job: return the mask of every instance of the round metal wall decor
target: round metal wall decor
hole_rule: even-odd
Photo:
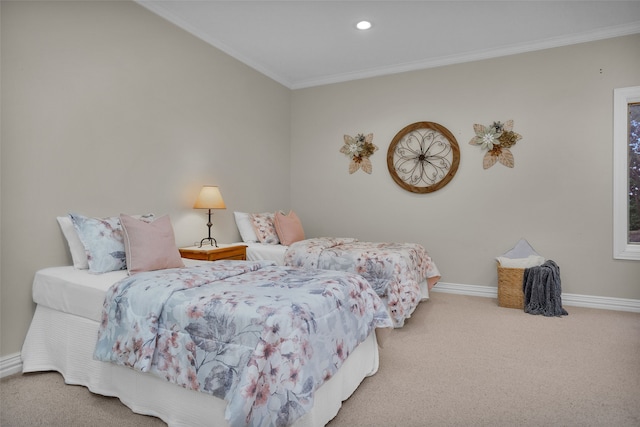
[[[390,174],[394,181],[405,190],[415,193],[429,193],[443,188],[454,176],[458,168],[460,159],[460,151],[456,139],[450,131],[437,123],[429,122],[417,122],[407,126],[397,133],[389,146],[387,154],[387,163]]]

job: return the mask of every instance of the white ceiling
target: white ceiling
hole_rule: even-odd
[[[451,1],[288,1],[136,0],[139,4],[289,88],[294,89],[495,57],[631,34],[640,33],[640,0],[630,1]],[[370,20],[374,26],[366,32],[355,29],[355,24],[362,19]]]

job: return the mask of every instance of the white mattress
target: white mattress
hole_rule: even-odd
[[[77,270],[70,266],[43,269],[36,273],[33,286],[33,299],[38,304],[22,349],[23,372],[58,371],[63,375],[66,383],[87,386],[92,392],[108,396],[115,396],[135,412],[159,417],[170,426],[188,427],[209,425],[228,426],[224,416],[226,401],[207,394],[185,389],[157,377],[120,366],[94,360],[93,352],[98,331],[105,291],[114,283],[127,275],[125,270],[98,275],[93,275],[84,270]],[[320,427],[329,422],[339,411],[342,401],[347,399],[356,389],[364,378],[375,373],[379,364],[376,334],[372,333],[367,340],[358,346],[335,375],[317,390],[313,410],[296,422],[295,427]],[[195,265],[205,262],[184,259],[186,265]]]
[[[278,244],[248,243],[244,242],[242,244],[247,246],[246,252],[247,260],[256,261],[263,260],[274,261],[278,265],[284,265],[284,255],[289,246]]]
[[[79,270],[70,265],[65,267],[58,267],[46,268],[36,272],[32,289],[32,296],[35,303],[57,310],[97,321],[101,320],[102,306],[106,292],[112,284],[128,276],[126,270],[114,271],[102,274],[92,274],[85,270]],[[198,261],[187,259],[182,259],[186,266],[199,265],[208,261]]]

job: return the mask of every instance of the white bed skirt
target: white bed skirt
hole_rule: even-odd
[[[130,369],[94,360],[92,356],[99,326],[96,321],[54,310],[45,306],[38,305],[22,349],[23,372],[58,371],[63,375],[66,383],[86,386],[91,391],[98,394],[117,397],[127,406],[137,413],[159,417],[170,426],[193,427],[197,426],[228,425],[224,417],[226,401],[207,394],[185,389],[157,377]],[[348,358],[335,376],[323,385],[315,394],[315,401],[313,410],[295,423],[296,427],[322,427],[338,414],[342,402],[354,392],[364,378],[374,374],[378,368],[378,348],[374,332]]]

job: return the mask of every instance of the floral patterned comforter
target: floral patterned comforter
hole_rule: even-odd
[[[377,327],[391,327],[392,323],[381,301],[366,280],[355,274],[325,271],[321,272],[276,265],[270,262],[219,261],[200,266],[139,273],[114,284],[107,293],[94,358],[151,373],[183,387],[212,394],[227,401],[226,416],[232,426],[281,426],[291,424],[311,409],[315,390],[335,374],[349,354]]]
[[[420,283],[426,279],[430,290],[440,278],[440,273],[423,246],[412,243],[381,243],[361,242],[353,238],[313,238],[291,244],[285,253],[284,265],[316,269],[347,271],[362,275],[367,280],[389,309],[395,328],[402,327],[422,298]]]

